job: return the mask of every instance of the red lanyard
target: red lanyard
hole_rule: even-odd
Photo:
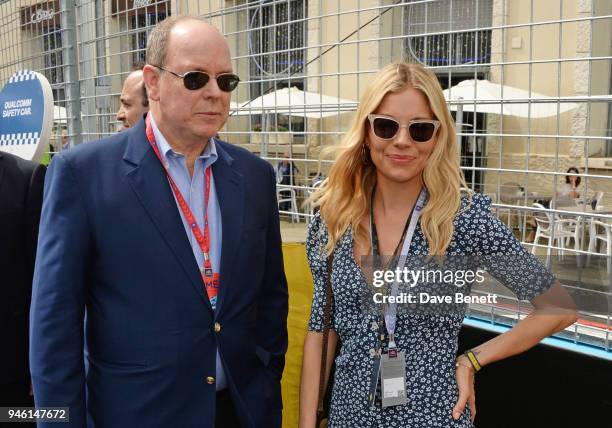
[[[164,168],[168,180],[181,210],[204,256],[204,264],[201,270],[203,281],[211,303],[215,306],[219,279],[219,274],[213,272],[212,264],[210,258],[210,238],[208,216],[208,206],[210,191],[211,167],[207,167],[204,172],[205,176],[205,207],[204,230],[203,234],[197,223],[196,219],[175,182],[172,177],[168,168],[164,163],[155,140],[154,133],[150,123],[150,118],[147,114],[146,121],[146,131],[147,139]]]

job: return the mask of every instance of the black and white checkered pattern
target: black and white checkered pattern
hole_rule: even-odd
[[[25,70],[19,70],[19,71],[11,76],[8,83],[22,82],[23,81],[32,80],[36,79],[36,75],[33,71]]]
[[[4,134],[0,134],[0,146],[32,145],[39,143],[39,132],[31,132],[29,133],[20,133]]]

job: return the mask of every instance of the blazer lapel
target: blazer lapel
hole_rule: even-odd
[[[126,164],[126,178],[141,203],[189,278],[194,291],[199,295],[205,305],[212,311],[209,300],[205,293],[201,275],[191,248],[173,195],[162,166],[146,138],[145,129],[145,122],[141,120],[133,130],[125,131],[130,133],[128,144],[124,157]]]
[[[244,209],[244,193],[243,176],[235,167],[234,161],[224,148],[222,143],[217,140],[217,150],[220,158],[213,164],[212,171],[222,218],[222,245],[220,269],[220,281],[219,296],[216,309],[217,314],[220,314],[221,308],[232,284],[234,259],[239,246],[242,233]]]

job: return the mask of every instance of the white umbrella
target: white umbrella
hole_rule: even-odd
[[[448,107],[454,111],[461,110],[465,112],[471,112],[500,114],[527,118],[545,118],[569,111],[577,107],[577,103],[565,102],[558,102],[555,98],[534,92],[495,83],[485,80],[475,80],[471,79],[462,81],[456,85],[443,91],[446,100],[454,102]],[[531,101],[531,107],[528,106]]]
[[[240,104],[232,101],[230,101],[230,114],[231,114],[235,111],[240,107]]]
[[[294,116],[313,118],[323,118],[355,110],[357,106],[357,102],[331,96],[301,90],[296,87],[290,87],[277,90],[261,96],[255,99],[240,105],[240,108],[234,111],[233,115],[270,114],[282,114]]]

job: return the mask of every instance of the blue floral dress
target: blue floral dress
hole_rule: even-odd
[[[457,421],[452,419],[451,412],[459,396],[455,376],[455,365],[458,337],[466,307],[453,314],[411,314],[398,312],[396,338],[398,349],[406,351],[406,385],[408,397],[408,405],[382,408],[378,399],[372,407],[367,401],[373,357],[378,344],[378,314],[362,310],[363,290],[368,287],[364,275],[354,259],[352,230],[348,229],[338,242],[334,251],[332,286],[334,297],[332,324],[342,343],[339,355],[335,361],[336,369],[332,394],[329,427],[395,427],[434,428],[471,427],[469,405]],[[521,299],[529,300],[545,291],[554,283],[555,279],[536,258],[529,254],[511,232],[491,211],[489,197],[474,193],[471,198],[463,195],[460,209],[454,221],[454,235],[446,254],[459,256],[496,254],[519,256],[520,263],[510,261],[495,276]],[[307,242],[307,254],[314,281],[314,294],[308,327],[310,331],[322,331],[325,295],[326,257],[323,248],[327,241],[327,228],[318,212],[309,223]],[[418,225],[409,249],[410,254],[427,255],[428,245]]]

